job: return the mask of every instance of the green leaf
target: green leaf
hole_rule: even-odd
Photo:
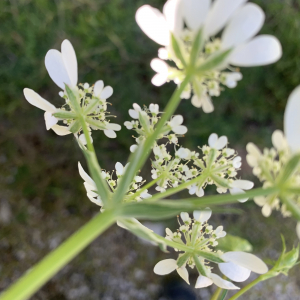
[[[232,51],[231,49],[216,53],[212,55],[201,65],[197,68],[197,73],[201,73],[213,70],[219,66],[221,65],[231,52]]]
[[[77,118],[77,114],[73,112],[61,110],[56,111],[58,112],[53,113],[53,116],[60,119],[73,119]]]
[[[298,155],[295,155],[289,160],[284,168],[281,172],[278,178],[278,184],[281,185],[281,184],[284,185],[295,172],[298,169],[300,161],[300,154],[296,154]]]
[[[177,260],[177,265],[179,268],[183,266],[187,261],[190,258],[191,254],[192,253],[188,253],[188,252],[180,256],[179,257]]]
[[[81,108],[79,103],[79,99],[78,92],[74,90],[70,90],[72,89],[66,84],[65,85],[66,91],[69,99],[71,103],[72,108],[74,109],[76,113],[80,113],[81,112]]]
[[[103,122],[96,120],[95,120],[91,118],[86,118],[86,122],[92,126],[96,128],[101,130],[105,130],[106,128],[106,127],[103,123]]]
[[[73,122],[69,129],[69,131],[75,134],[75,133],[79,132],[81,128],[81,124],[80,120],[77,120]]]
[[[199,52],[202,50],[204,42],[203,36],[203,32],[202,27],[197,33],[194,39],[194,41],[192,47],[190,57],[190,64],[193,66],[195,66],[198,58],[199,56]]]
[[[212,262],[217,263],[222,263],[225,261],[216,253],[203,251],[199,250],[195,250],[194,252],[195,254],[204,258]]]
[[[187,64],[182,54],[180,45],[177,40],[173,34],[171,34],[171,40],[172,48],[177,58],[180,60],[184,67],[188,66],[187,65]]]
[[[250,242],[245,239],[235,236],[233,236],[229,234],[228,234],[223,238],[218,239],[218,249],[219,249],[224,252],[233,251],[253,252],[253,247],[250,243]]]
[[[90,100],[89,104],[85,107],[84,111],[84,115],[87,115],[92,112],[99,102],[99,99],[94,99]]]

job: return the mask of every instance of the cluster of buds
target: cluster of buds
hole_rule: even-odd
[[[75,52],[72,45],[68,40],[64,40],[61,46],[61,52],[52,49],[48,51],[45,60],[45,64],[48,72],[53,81],[63,90],[58,93],[64,99],[64,103],[61,108],[57,108],[31,89],[25,88],[24,93],[25,97],[29,103],[45,111],[45,120],[47,130],[51,129],[57,134],[63,136],[73,133],[79,139],[82,144],[86,144],[85,136],[82,133],[82,122],[79,118],[84,118],[91,136],[91,130],[103,130],[106,136],[113,138],[117,137],[115,131],[119,131],[122,126],[109,122],[108,118],[107,104],[106,100],[113,94],[113,89],[109,86],[104,87],[104,83],[100,80],[96,82],[94,86],[91,86],[87,83],[77,85],[78,78],[77,69],[77,60]],[[60,121],[64,125],[57,125]]]
[[[241,157],[236,154],[235,150],[227,147],[228,142],[227,137],[223,136],[219,138],[216,134],[211,134],[208,141],[208,145],[202,146],[202,158],[200,158],[200,154],[194,151],[181,147],[175,151],[175,157],[172,157],[164,144],[155,146],[153,150],[154,154],[154,159],[152,162],[152,179],[160,178],[157,182],[157,190],[163,192],[169,187],[175,187],[184,182],[190,182],[188,188],[191,195],[195,194],[199,197],[204,196],[204,190],[207,185],[216,185],[218,193],[225,193],[229,190],[231,194],[240,194],[245,193],[244,190],[248,190],[253,187],[253,183],[249,181],[236,179],[237,173],[241,166]],[[238,200],[241,202],[246,202],[247,198]]]
[[[209,113],[213,111],[214,107],[211,100],[211,96],[219,96],[221,91],[221,84],[233,89],[242,76],[238,69],[230,66],[247,67],[265,65],[276,62],[282,55],[281,43],[275,37],[268,35],[255,36],[263,25],[265,17],[264,13],[258,5],[241,0],[216,0],[212,3],[211,1],[175,0],[169,0],[165,3],[162,14],[159,10],[148,5],[141,6],[136,13],[136,21],[145,34],[157,43],[163,46],[158,52],[158,58],[151,61],[151,67],[157,74],[153,77],[152,82],[155,86],[160,86],[171,80],[180,86],[187,74],[192,75],[189,84],[180,97],[188,99],[193,91],[192,104],[197,107],[202,107],[204,112]],[[164,60],[170,60],[174,62],[176,67],[169,66]],[[221,38],[215,38],[222,31]]]
[[[147,189],[142,189],[142,187],[145,182],[141,176],[135,176],[127,191],[126,195],[123,200],[123,202],[138,202],[151,197]],[[93,179],[85,172],[80,163],[78,163],[79,173],[84,181],[84,185],[87,192],[87,195],[91,202],[92,202],[103,208],[103,203],[100,197],[95,183]],[[103,170],[101,176],[106,181],[112,192],[114,192],[117,186],[119,181],[124,174],[126,169],[129,164],[124,166],[118,161],[115,166],[115,176],[113,176],[114,171],[110,173]]]
[[[154,132],[155,126],[158,122],[160,118],[159,105],[157,104],[150,104],[148,109],[146,106],[142,109],[138,104],[134,103],[133,108],[129,110],[129,114],[134,120],[130,121],[126,121],[124,124],[128,130],[135,130],[139,137],[135,137],[136,144],[132,145],[130,148],[131,152],[135,152],[138,143],[139,144],[142,142]],[[183,121],[183,117],[180,115],[176,115],[166,124],[161,133],[158,139],[166,138],[169,143],[178,144],[178,137],[184,135],[187,131],[187,127],[182,125]]]
[[[189,285],[189,275],[187,267],[192,269],[196,268],[199,274],[195,287],[200,288],[206,287],[215,284],[219,287],[225,289],[240,289],[229,281],[221,278],[220,276],[212,272],[213,268],[210,266],[210,262],[216,263],[223,274],[228,278],[234,281],[239,282],[245,281],[249,278],[251,271],[260,274],[264,274],[268,272],[268,268],[264,262],[255,256],[251,254],[243,252],[230,252],[224,253],[221,251],[216,251],[215,248],[218,244],[217,240],[226,236],[226,232],[222,230],[224,226],[220,226],[215,229],[207,222],[211,216],[211,210],[208,208],[202,211],[194,211],[192,220],[187,213],[181,213],[181,223],[178,217],[180,227],[176,232],[172,232],[168,227],[166,230],[166,239],[178,244],[178,248],[174,247],[175,251],[180,252],[177,260],[171,259],[161,260],[154,268],[154,272],[159,275],[166,275],[175,270]],[[184,251],[180,250],[182,245],[187,246],[190,250]]]
[[[261,196],[253,198],[256,204],[262,207],[262,214],[267,217],[271,216],[272,210],[281,210],[284,217],[291,216],[291,212],[285,203],[281,204],[281,196],[282,198],[281,188],[284,187],[284,197],[286,197],[300,208],[300,198],[299,194],[300,176],[300,144],[299,140],[300,124],[299,116],[300,110],[300,87],[297,87],[292,93],[289,98],[287,104],[284,117],[284,132],[277,130],[273,133],[272,138],[273,148],[269,149],[264,149],[263,153],[252,143],[248,143],[247,148],[248,153],[247,158],[248,163],[253,169],[253,174],[262,182],[264,188],[274,187],[279,188],[276,192],[267,196]],[[300,239],[300,222],[297,223],[297,233]]]

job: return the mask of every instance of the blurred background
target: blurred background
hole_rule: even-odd
[[[29,86],[54,104],[60,104],[59,89],[48,76],[44,64],[44,58],[47,51],[52,48],[60,50],[60,43],[66,38],[71,41],[76,51],[79,65],[79,81],[93,83],[100,79],[114,88],[114,94],[109,100],[113,105],[110,110],[117,116],[117,123],[122,124],[129,119],[128,110],[134,102],[147,105],[157,102],[163,109],[175,87],[173,82],[159,88],[151,85],[150,81],[154,73],[149,66],[151,59],[157,55],[158,46],[144,35],[136,24],[134,17],[136,9],[146,3],[161,9],[165,0],[51,0],[1,0],[0,5],[0,208],[0,291],[6,288],[46,254],[58,245],[98,212],[98,208],[87,199],[82,181],[78,173],[77,164],[79,160],[85,168],[85,161],[72,136],[60,137],[46,130],[42,111],[32,106],[24,99],[22,89]],[[186,136],[180,142],[191,149],[204,145],[211,132],[228,136],[231,145],[245,159],[245,146],[250,140],[262,148],[271,146],[271,134],[276,129],[282,129],[284,108],[289,94],[300,82],[300,0],[256,0],[266,13],[266,23],[261,33],[276,35],[282,43],[284,54],[279,62],[271,66],[242,69],[243,79],[234,90],[226,89],[219,98],[214,99],[215,113],[207,115],[192,106],[190,100],[181,102],[178,112],[183,115],[189,130]],[[174,256],[162,253],[159,249],[143,242],[117,226],[113,226],[70,263],[35,295],[30,299],[64,299],[141,300],[155,299],[208,300],[214,288],[196,290],[183,282],[176,273],[161,278],[153,273],[153,267],[160,260]],[[277,259],[282,248],[280,234],[284,234],[289,248],[297,243],[294,220],[282,218],[276,211],[269,219],[262,217],[260,208],[251,202],[234,206],[245,211],[241,215],[215,214],[212,219],[213,226],[223,224],[227,232],[248,239],[253,246],[254,253],[265,259]],[[112,171],[116,162],[126,163],[130,146],[133,142],[132,133],[123,127],[116,140],[109,139],[100,131],[92,134],[101,166]],[[300,299],[300,273],[297,267],[286,277],[282,275],[254,288],[240,299]],[[177,226],[175,218],[166,222],[154,225],[159,229],[166,225],[175,230]],[[249,168],[244,161],[243,178],[255,181]],[[191,272],[191,281],[193,286],[197,277],[196,273]],[[142,175],[149,178],[149,170]]]

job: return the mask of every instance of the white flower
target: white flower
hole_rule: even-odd
[[[249,190],[253,188],[254,184],[253,182],[246,180],[236,180],[232,183],[231,184],[231,188],[229,189],[231,194],[233,195],[238,194],[243,194],[246,192],[243,190]],[[250,198],[246,198],[242,199],[237,200],[242,203],[247,201]]]
[[[118,161],[115,165],[116,173],[119,178],[120,176],[124,175],[125,172],[127,167],[128,167],[129,163],[127,163],[125,167],[119,162]]]
[[[171,68],[161,60],[155,59],[151,62],[151,66],[157,73],[152,80],[153,85],[159,86],[170,80],[174,80],[175,84],[180,84],[185,76],[185,68],[175,55],[171,42],[171,33],[175,36],[184,60],[188,63],[190,56],[191,44],[199,30],[203,28],[205,46],[203,55],[198,57],[198,65],[202,64],[213,55],[227,50],[231,51],[225,59],[211,70],[217,73],[213,81],[208,74],[203,74],[203,79],[197,79],[192,83],[194,93],[198,97],[194,97],[192,103],[197,107],[202,107],[205,112],[210,112],[214,109],[209,97],[204,97],[202,92],[197,89],[197,85],[206,83],[210,96],[218,96],[220,92],[219,83],[221,82],[230,88],[234,88],[242,77],[240,72],[225,73],[221,71],[232,65],[244,67],[266,65],[276,62],[282,55],[281,43],[274,36],[266,35],[255,36],[262,28],[265,18],[264,12],[258,5],[242,0],[201,0],[169,0],[165,3],[162,14],[159,10],[148,5],[141,6],[136,13],[136,21],[147,36],[166,48],[159,48],[158,58],[173,60],[179,69]],[[223,30],[220,38],[214,38]],[[190,94],[184,93],[183,99]]]
[[[179,158],[187,160],[191,158],[191,151],[189,149],[181,147],[182,148],[179,148],[176,152],[176,156],[180,157]]]
[[[207,221],[208,221],[212,214],[212,211],[208,208],[204,209],[206,210],[198,211],[194,211],[193,213],[194,219],[198,222],[203,223]]]
[[[216,149],[216,150],[220,150],[226,146],[228,142],[228,140],[226,136],[222,136],[219,138],[217,134],[213,133],[214,134],[211,134],[208,140],[208,143],[210,147]]]
[[[204,191],[202,187],[203,186],[196,185],[198,184],[194,184],[190,186],[189,189],[189,194],[192,195],[196,194],[198,198],[199,197],[203,197],[204,195]]]
[[[121,126],[119,124],[111,123],[107,123],[106,126],[106,130],[105,128],[104,133],[107,137],[112,138],[116,138],[117,135],[116,135],[115,131],[119,131],[121,130]]]
[[[94,96],[95,96],[101,99],[101,100],[105,100],[112,96],[113,92],[113,88],[110,86],[108,86],[104,87],[104,82],[101,80],[100,80],[96,82],[94,88]]]
[[[157,115],[159,112],[159,105],[157,104],[150,104],[149,107],[150,112],[155,115]]]
[[[135,152],[138,147],[139,146],[135,144],[130,147],[130,152],[133,152],[131,153]]]
[[[187,127],[180,124],[184,123],[183,122],[183,117],[180,115],[175,115],[168,124],[172,131],[177,134],[185,134],[187,131]]]
[[[184,212],[181,212],[180,216],[182,220],[185,224],[190,224],[191,222],[191,218],[190,218],[188,213]]]
[[[65,88],[65,83],[71,87],[76,87],[78,79],[77,62],[76,54],[72,45],[68,40],[64,40],[61,45],[61,52],[57,51],[59,50],[52,49],[47,52],[45,59],[45,65],[49,75],[56,85],[60,87],[63,91]]]
[[[237,169],[241,167],[242,163],[241,161],[241,157],[239,156],[235,157],[232,161],[233,167]]]
[[[257,166],[259,162],[262,157],[262,153],[261,152],[258,148],[257,146],[252,143],[248,143],[246,147],[248,154],[246,157],[248,163],[251,167],[255,167]]]
[[[197,94],[194,94],[191,101],[194,106],[198,108],[202,107],[203,111],[206,113],[211,113],[214,109],[213,103],[212,102],[210,96],[206,94],[206,92],[202,94],[200,98]]]

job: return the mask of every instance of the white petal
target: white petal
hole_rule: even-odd
[[[101,80],[100,80],[96,82],[94,88],[94,94],[96,97],[100,97],[100,95],[104,87],[104,82]]]
[[[163,12],[164,14],[170,30],[171,31],[176,35],[180,34],[183,28],[183,21],[182,17],[181,0],[168,0],[165,4],[163,8]]]
[[[184,1],[183,2],[183,15],[186,23],[189,28],[193,30],[199,30],[202,25],[203,25],[209,11],[209,9],[211,5],[211,0],[186,0]]]
[[[271,64],[279,60],[282,55],[282,49],[281,45],[279,41],[276,37],[269,35],[261,35],[256,37],[249,42],[243,45],[238,46],[231,54],[228,60],[231,64],[242,67],[246,67],[266,65]]]
[[[103,90],[100,95],[100,99],[105,99],[105,100],[112,96],[113,92],[113,88],[110,86],[106,86]]]
[[[115,168],[117,172],[118,175],[122,175],[123,173],[124,168],[122,164],[119,162],[117,162],[115,166]]]
[[[248,3],[238,10],[231,20],[228,25],[225,29],[222,35],[222,48],[229,48],[238,45],[247,41],[259,32],[259,31],[263,25],[265,19],[265,15],[262,9],[257,5],[253,3]]]
[[[222,149],[227,145],[228,141],[227,137],[225,136],[221,136],[217,141],[215,145],[214,146],[215,149],[220,150]]]
[[[263,207],[261,206],[265,205],[267,200],[266,197],[262,196],[256,196],[258,197],[254,197],[253,201],[254,199],[254,201],[257,205]]]
[[[181,135],[186,133],[188,130],[186,126],[180,125],[182,126],[177,126],[172,129],[174,133],[178,134],[182,134]]]
[[[300,149],[300,94],[300,86],[298,86],[291,94],[289,97],[286,107],[284,117],[284,130],[286,137],[287,141],[292,152],[298,152]]]
[[[275,148],[280,151],[286,149],[287,147],[287,142],[283,132],[280,130],[275,130],[272,135],[272,143]],[[299,97],[299,101],[300,103],[300,99]]]
[[[92,185],[95,185],[95,183],[91,177],[85,172],[80,163],[79,161],[78,164],[79,173],[83,180],[88,183]]]
[[[139,119],[139,114],[136,110],[130,109],[129,111],[129,115],[134,119]]]
[[[58,86],[63,90],[65,89],[65,84],[72,86],[72,82],[67,70],[61,53],[57,50],[52,49],[47,52],[45,59],[45,65],[50,77],[55,83]]]
[[[240,289],[240,288],[236,286],[232,283],[228,281],[223,279],[219,276],[216,274],[211,273],[210,276],[210,277],[217,286],[224,289],[231,290],[236,289]]]
[[[194,211],[193,213],[194,219],[202,223],[207,221],[211,216],[212,215],[212,211],[208,208],[204,209],[206,210],[198,211]]]
[[[190,218],[188,213],[186,212],[181,212],[181,214],[180,215],[183,222],[189,222]]]
[[[215,0],[211,9],[207,17],[205,24],[205,35],[207,36],[211,36],[217,34],[225,25],[231,17],[241,5],[247,1],[248,0]]]
[[[235,180],[231,185],[232,187],[236,187],[244,190],[249,190],[253,188],[254,184],[253,182],[246,180]]]
[[[209,286],[213,284],[213,281],[209,278],[201,275],[199,276],[198,277],[196,283],[195,288],[203,288]]]
[[[78,71],[77,60],[74,48],[73,47],[69,40],[65,40],[62,42],[61,49],[62,57],[72,85],[72,86],[76,86],[77,85],[78,77]]]
[[[94,203],[99,206],[103,206],[103,202],[101,201],[100,197],[96,197],[98,198],[91,197],[91,195],[87,194],[88,197],[90,201]]]
[[[167,63],[160,59],[159,59],[156,58],[151,61],[150,65],[153,70],[158,73],[161,74],[167,75],[168,73],[169,68]]]
[[[266,203],[263,207],[262,209],[262,213],[264,217],[269,217],[271,215],[272,211],[272,209],[270,205]]]
[[[246,193],[241,189],[237,187],[234,187],[229,190],[232,195],[236,195],[243,194]],[[240,199],[237,200],[242,203],[246,202],[249,198],[242,198]]]
[[[60,136],[64,136],[72,133],[68,130],[68,127],[57,125],[52,126],[51,128],[56,134]]]
[[[174,127],[182,124],[183,122],[183,117],[181,115],[177,115],[175,116],[174,116],[170,122],[170,126],[173,127],[174,125]]]
[[[198,197],[203,197],[204,196],[204,192],[203,188],[199,187],[198,187],[196,191],[197,198]]]
[[[300,222],[298,222],[296,228],[296,232],[299,239],[300,239]]]
[[[144,5],[137,10],[136,15],[136,21],[137,23],[146,35],[157,43],[164,46],[168,46],[170,41],[170,34],[167,21],[164,16],[159,10],[152,7],[148,5]]]
[[[183,266],[183,267],[177,269],[177,272],[180,276],[182,278],[189,284],[190,284],[189,281],[189,275],[187,270],[186,267]]]
[[[243,267],[237,265],[231,262],[226,262],[228,263],[219,263],[218,265],[220,270],[225,276],[234,281],[238,282],[242,282],[248,279],[250,275],[251,271],[250,270]]]
[[[157,74],[152,78],[151,82],[153,85],[158,87],[161,86],[167,82],[168,76],[166,75],[161,74]]]
[[[237,251],[238,252],[231,251],[233,252],[228,252],[222,255],[222,259],[223,259],[227,262],[229,261],[234,263],[240,266],[248,269],[256,273],[260,274],[264,274],[268,272],[268,268],[266,264],[260,259],[256,256],[250,253],[243,252]]]
[[[209,95],[203,95],[202,98],[202,108],[205,113],[210,113],[214,111],[214,107],[210,97]]]
[[[115,138],[118,136],[116,134],[113,130],[107,129],[103,131],[105,132],[104,133],[107,137],[111,138]]]
[[[191,100],[192,105],[198,108],[200,108],[202,105],[202,99],[197,96],[198,95],[193,95],[192,99]]]
[[[106,126],[106,128],[114,131],[119,131],[121,130],[121,126],[118,124],[112,123],[108,123]]]
[[[135,152],[135,151],[138,147],[139,146],[135,144],[130,147],[130,152],[133,152],[131,153]]]
[[[218,135],[214,133],[210,135],[208,141],[209,146],[212,148],[213,148],[216,143],[218,139]]]
[[[158,275],[164,275],[168,274],[172,272],[176,269],[177,269],[177,264],[176,260],[172,259],[166,259],[157,263],[154,268],[154,273]]]
[[[57,118],[53,116],[51,112],[45,112],[44,117],[46,124],[46,126],[47,130],[51,129],[56,123],[57,125],[58,120]]]
[[[23,91],[26,99],[30,104],[42,110],[54,113],[56,111],[56,107],[49,102],[43,98],[37,93],[31,89],[25,88]]]

